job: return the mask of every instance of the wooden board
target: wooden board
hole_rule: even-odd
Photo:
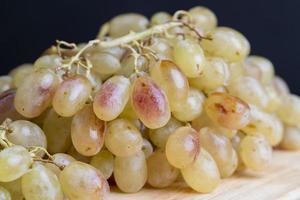
[[[110,200],[205,200],[273,200],[300,200],[300,152],[279,151],[275,151],[271,166],[266,171],[258,173],[247,171],[227,179],[223,180],[219,187],[213,192],[209,194],[199,194],[190,189],[183,183],[176,183],[170,187],[163,189],[155,189],[147,186],[140,192],[133,194],[127,194],[121,193],[117,188],[112,188],[112,192]]]

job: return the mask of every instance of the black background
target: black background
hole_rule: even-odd
[[[53,44],[56,39],[61,39],[72,42],[81,42],[86,41],[95,37],[101,24],[117,14],[128,12],[137,12],[142,13],[148,16],[157,11],[167,11],[171,13],[179,9],[188,9],[197,5],[203,5],[208,7],[214,11],[218,17],[220,25],[233,27],[243,33],[249,40],[251,44],[252,54],[258,54],[270,58],[276,67],[276,72],[281,76],[286,79],[294,93],[300,94],[300,81],[299,77],[300,57],[300,28],[299,24],[300,16],[300,1],[296,0],[105,0],[0,0],[0,74],[4,74],[14,67],[25,62],[33,62],[40,54],[44,49]]]

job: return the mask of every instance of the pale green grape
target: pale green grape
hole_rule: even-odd
[[[201,6],[197,6],[192,8],[189,10],[189,13],[192,19],[192,23],[194,23],[194,24],[205,32],[207,32],[211,31],[215,29],[217,25],[217,18],[215,14],[209,9],[205,7]]]
[[[277,111],[277,113],[281,120],[286,123],[290,125],[296,125],[299,123],[300,119],[300,100],[299,96],[291,94],[289,95],[288,95],[284,98],[282,103],[279,107]]]
[[[12,82],[12,78],[10,76],[6,75],[7,76],[0,76],[0,93],[1,93],[8,90],[12,88],[13,84]]]
[[[112,175],[114,166],[114,158],[112,154],[107,150],[101,150],[99,153],[92,157],[90,164],[91,165],[99,170],[103,175],[105,179],[107,179]]]
[[[91,157],[80,155],[82,154],[78,153],[74,147],[75,146],[71,146],[69,150],[67,151],[67,155],[68,154],[77,160],[85,163],[89,163],[91,159]]]
[[[240,78],[240,77],[245,75],[245,70],[243,62],[239,61],[241,62],[228,63],[228,68],[230,76],[230,78],[228,82],[228,84],[230,84]]]
[[[0,200],[11,200],[11,196],[8,190],[7,190],[3,187],[0,186]]]
[[[300,132],[299,128],[291,126],[286,126],[284,130],[284,133],[283,138],[280,144],[280,147],[287,150],[299,150],[300,148]]]
[[[143,143],[142,150],[144,153],[146,158],[147,158],[153,153],[153,149],[152,145],[147,139],[143,138]]]
[[[135,71],[135,58],[128,53],[126,53],[123,57],[121,61],[121,68],[114,74],[118,75],[122,75],[126,77],[130,77]],[[141,56],[139,57],[138,58],[136,64],[136,68],[140,70],[142,70],[147,69],[148,63],[147,59],[145,57]]]
[[[23,64],[19,66],[12,70],[9,74],[12,78],[12,80],[14,87],[18,88],[21,84],[23,84],[24,79],[33,72],[33,65],[31,64]],[[1,85],[0,87],[1,89]]]
[[[172,18],[170,14],[166,12],[164,12],[160,11],[162,12],[157,12],[152,15],[150,21],[152,26],[155,25],[157,25],[165,23],[171,20],[171,18]]]
[[[173,60],[173,51],[171,42],[166,39],[159,37],[153,37],[151,40],[151,44],[149,46],[155,53],[157,57],[161,60]]]
[[[120,65],[119,59],[108,53],[101,52],[97,52],[95,53],[94,53],[89,56],[89,60],[90,60],[93,66],[93,71],[94,71],[100,74],[112,74],[116,72],[121,68],[121,63]]]
[[[266,111],[269,112],[276,112],[282,103],[282,101],[283,101],[281,97],[277,91],[273,84],[270,84],[265,86],[265,90],[268,96],[268,103],[265,108]]]
[[[287,84],[281,77],[277,76],[275,76],[272,82],[272,84],[279,95],[279,96],[283,97],[281,96],[285,96],[289,94],[290,94],[290,90]]]
[[[62,58],[60,56],[56,55],[46,55],[39,57],[34,63],[34,67],[35,69],[44,68],[48,68],[54,70],[62,65]]]
[[[61,153],[57,153],[52,155],[53,161],[53,163],[46,163],[45,166],[46,167],[56,174],[57,177],[59,177],[61,170],[59,167],[65,167],[69,165],[72,162],[76,161],[73,157],[67,154]]]
[[[21,184],[21,178],[18,179],[14,181],[8,182],[0,182],[0,185],[4,188],[9,191],[12,200],[24,200],[24,197],[22,193]]]

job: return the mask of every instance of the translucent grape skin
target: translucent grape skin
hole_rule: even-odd
[[[109,79],[104,83],[100,89],[95,95],[93,105],[93,109],[97,117],[102,120],[106,121],[110,121],[118,117],[120,114],[124,109],[128,101],[130,94],[130,80],[122,76],[113,76],[113,77]]]
[[[214,160],[210,154],[203,148],[202,147],[199,154],[193,162],[186,167],[182,169],[181,168],[181,173],[186,183],[193,189],[198,192],[204,193],[208,193],[214,190],[219,184],[221,179],[220,178],[220,174],[217,166]]]
[[[14,101],[15,107],[18,112],[24,116],[28,118],[33,118],[38,116],[50,106],[52,99],[57,88],[59,84],[59,80],[57,76],[51,71],[47,69],[41,69],[34,72],[26,77],[22,85],[17,89]]]
[[[207,114],[211,119],[211,120],[220,125],[226,128],[231,129],[240,129],[244,127],[249,123],[250,119],[250,109],[247,103],[236,97],[230,95],[226,93],[220,93],[216,92],[209,95],[205,102],[204,106]]]
[[[289,150],[299,150],[300,148],[300,132],[299,128],[292,126],[286,126],[284,130],[284,133],[282,141],[281,140],[280,146],[282,149]]]
[[[187,79],[185,76],[177,66],[176,64],[171,61],[167,60],[160,60],[162,61],[158,62],[156,66],[152,67],[150,71],[151,77],[156,83],[158,85],[163,89],[167,96],[170,104],[171,110],[175,110],[173,109],[176,108],[176,104],[183,104],[185,103],[187,98],[188,98],[189,88],[189,84]]]
[[[153,149],[152,145],[147,139],[143,138],[143,143],[142,150],[144,153],[146,158],[147,158],[153,153]]]
[[[114,73],[121,69],[121,65],[119,59],[114,56],[111,54],[103,52],[96,52],[94,53],[93,53],[88,57],[93,66],[93,71],[100,74],[105,74],[109,75]]]
[[[144,152],[140,151],[136,154],[131,156],[125,157],[119,157],[117,156],[114,161],[114,178],[116,182],[119,189],[124,192],[129,193],[133,193],[137,192],[143,187],[147,180],[147,166],[145,157]]]
[[[55,173],[58,178],[61,172],[61,168],[63,168],[67,166],[72,162],[76,161],[76,159],[71,156],[67,154],[61,153],[57,153],[52,155],[53,161],[53,163],[45,163],[44,165],[50,170]]]
[[[140,70],[143,70],[147,68],[148,67],[147,65],[149,64],[146,58],[141,56],[137,58],[136,66],[135,63],[135,58],[131,56],[129,52],[126,52],[122,58],[121,61],[121,68],[114,74],[117,75],[121,75],[129,78],[135,71],[135,67]]]
[[[194,161],[198,155],[200,150],[200,145],[198,133],[192,128],[190,127],[181,127],[177,129],[176,128],[175,132],[170,135],[167,142],[165,150],[166,152],[166,156],[170,164],[175,167],[181,169],[186,167]]]
[[[11,197],[12,200],[24,200],[24,197],[22,193],[21,184],[21,178],[18,179],[14,181],[8,182],[0,182],[1,187],[5,188],[10,193]]]
[[[170,41],[161,37],[153,37],[151,40],[151,44],[149,46],[152,50],[156,52],[157,57],[161,60],[173,60],[173,54],[172,45]]]
[[[291,94],[289,95],[288,95],[284,98],[282,103],[279,107],[276,113],[277,113],[280,119],[284,122],[289,125],[297,125],[299,124],[300,116],[300,97],[296,95]]]
[[[100,171],[101,171],[105,179],[106,179],[110,178],[113,172],[114,164],[114,158],[113,154],[108,151],[109,150],[103,149],[105,150],[101,150],[97,155],[93,156],[90,162],[90,166],[91,165],[96,168]]]
[[[12,88],[13,86],[12,79],[11,77],[7,75],[8,76],[0,76],[0,95],[3,91],[4,92]]]
[[[25,117],[19,114],[15,108],[14,102],[15,94],[15,90],[8,90],[0,94],[0,111],[1,109],[0,118],[0,123],[1,123],[6,119],[8,118],[12,120],[24,119]]]
[[[76,113],[72,120],[71,127],[71,136],[72,142],[76,150],[81,154],[85,156],[91,156],[95,155],[100,151],[104,144],[104,140],[106,128],[106,122],[103,121],[97,118],[93,111],[92,105],[86,105],[83,109]]]
[[[213,12],[209,9],[205,7],[201,6],[197,6],[192,8],[188,11],[192,19],[192,23],[193,23],[198,27],[200,28],[205,32],[211,31],[215,29],[217,25],[217,18]]]
[[[8,190],[7,190],[3,187],[0,186],[0,199],[3,200],[11,200],[11,196]]]
[[[77,152],[73,145],[72,145],[68,151],[67,150],[67,154],[71,156],[78,161],[86,163],[89,163],[92,157],[90,157],[84,156]]]
[[[107,196],[109,192],[109,186],[107,182],[99,170],[87,164],[80,162],[76,161],[71,163],[71,164],[64,168],[60,175],[59,180],[61,184],[62,189],[67,198],[71,200],[103,200],[107,199]]]
[[[169,120],[171,116],[170,110],[169,103],[165,94],[153,80],[149,77],[145,76],[142,76],[137,78],[134,82],[132,88],[133,86],[131,97],[131,102],[133,109],[138,117],[143,123],[147,127],[153,129],[159,128],[165,125]]]
[[[16,145],[6,148],[0,152],[0,181],[3,182],[8,182],[13,181],[19,178],[25,174],[29,169],[33,161],[29,152],[23,147],[18,145]]]
[[[22,178],[21,184],[22,186],[22,191],[26,199],[35,200],[62,200],[65,198],[64,197],[59,181],[57,177],[52,171],[48,169],[44,166],[40,164],[35,164],[31,170],[25,174]]]
[[[120,157],[129,156],[133,155],[137,153],[142,150],[141,149],[143,144],[143,139],[141,134],[137,128],[127,120],[125,119],[117,119],[115,120],[110,122],[107,129],[105,139],[105,145],[108,149],[111,152],[115,155]]]
[[[60,115],[64,117],[69,117],[73,116],[76,112],[83,108],[91,93],[92,87],[89,81],[86,77],[79,75],[78,75],[68,78],[61,83],[61,84],[57,89],[53,98],[53,100],[52,104],[55,111]]]
[[[12,78],[12,80],[14,87],[18,88],[21,84],[23,84],[24,79],[33,72],[33,65],[31,64],[23,64],[19,66],[12,70],[9,74]]]
[[[165,12],[157,12],[153,14],[150,21],[151,21],[151,25],[153,26],[154,25],[162,24],[167,22],[171,20],[171,15],[169,13]]]
[[[62,58],[58,55],[44,55],[40,57],[34,62],[34,69],[46,68],[54,70],[58,67],[61,66],[62,62]]]
[[[158,149],[152,154],[151,154],[147,160],[148,177],[147,182],[149,184],[153,187],[158,188],[163,188],[168,186],[172,184],[177,178],[179,174],[179,170],[169,164],[164,151],[160,149]]]

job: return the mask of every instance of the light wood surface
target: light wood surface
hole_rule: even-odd
[[[209,194],[199,194],[190,189],[183,183],[176,183],[170,187],[163,189],[155,189],[147,186],[140,192],[133,194],[127,194],[121,193],[117,188],[112,188],[112,193],[109,200],[205,200],[280,200],[300,200],[300,152],[280,151],[275,151],[271,165],[266,171],[258,173],[256,172],[246,171],[227,179],[223,180],[219,187],[213,192]]]

